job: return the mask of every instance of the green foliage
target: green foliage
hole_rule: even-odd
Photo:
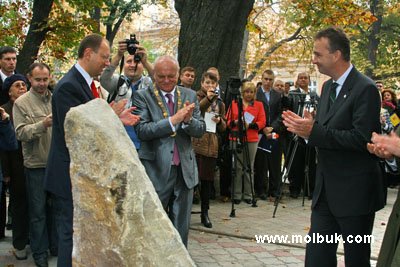
[[[344,29],[351,39],[352,45],[352,61],[362,72],[372,66],[368,59],[368,35],[371,30],[371,26],[377,19],[372,13],[369,6],[371,1],[363,0],[359,1],[343,0],[283,0],[281,1],[264,1],[264,5],[256,5],[249,19],[247,28],[250,32],[250,47],[253,47],[248,54],[249,68],[253,69],[259,66],[258,73],[263,69],[273,66],[286,66],[289,71],[298,66],[289,64],[289,60],[303,63],[310,62],[312,55],[313,36],[320,30],[329,26],[337,26]],[[397,0],[380,0],[384,5],[382,29],[378,36],[380,40],[377,57],[377,65],[374,69],[374,74],[378,76],[383,75],[388,75],[396,73],[400,59],[399,53],[400,21],[400,5]],[[300,33],[292,40],[288,42],[284,41],[300,28]],[[274,50],[277,43],[280,47]],[[260,65],[261,61],[265,61]]]
[[[66,1],[72,9],[77,10],[78,10],[81,12],[88,12],[92,11],[95,7],[98,7],[102,5],[104,1],[102,0],[66,0]],[[62,0],[59,1],[63,2]]]
[[[105,0],[104,2],[104,6],[103,10],[104,12],[102,18],[102,22],[106,25],[114,25],[120,18],[125,19],[126,19],[131,22],[131,19],[130,15],[137,12],[141,11],[142,5],[142,3],[137,3],[139,2],[135,0],[129,1],[114,0],[116,1],[109,0]]]
[[[73,9],[67,8],[59,2],[56,2],[53,6],[50,16],[48,25],[50,25],[51,29],[48,33],[42,47],[42,54],[64,60],[69,56],[68,49],[73,48],[78,46],[80,40],[87,34],[93,31],[95,23],[89,16],[87,11],[83,12],[74,11]],[[83,4],[83,9],[87,6]],[[78,1],[82,3],[86,1]]]
[[[376,64],[374,67],[368,59],[369,45],[368,47],[369,37],[371,33],[371,28],[369,28],[365,31],[360,31],[353,36],[352,44],[353,52],[353,61],[356,62],[358,68],[363,71],[370,69],[372,69],[373,78],[384,80],[385,84],[392,83],[396,80],[399,81],[399,67],[398,67],[400,60],[400,18],[398,15],[400,11],[400,3],[396,3],[393,1],[380,1],[383,9],[382,24],[380,31],[375,37],[378,39],[379,43],[376,53]]]
[[[0,44],[5,45],[12,46],[17,48],[21,48],[23,44],[27,29],[29,26],[29,22],[32,16],[31,10],[32,4],[26,1],[15,0],[17,1],[0,1],[0,14],[2,14],[0,17]]]
[[[143,41],[139,44],[146,48],[148,60],[151,62],[154,62],[157,57],[160,56],[158,53],[154,52],[155,50],[154,44],[150,41],[146,40],[147,41]]]

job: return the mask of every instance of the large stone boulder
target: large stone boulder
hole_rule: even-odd
[[[71,159],[70,170],[74,204],[74,221],[73,250],[74,266],[130,266],[196,266],[182,243],[179,235],[164,211],[160,201],[139,159],[135,148],[119,119],[104,100],[97,99],[73,108],[67,114],[65,122],[65,136]]]

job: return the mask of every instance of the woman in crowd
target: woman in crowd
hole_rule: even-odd
[[[238,153],[238,161],[234,186],[234,204],[240,204],[242,197],[246,203],[251,204],[252,202],[252,192],[254,191],[253,187],[254,162],[258,144],[258,131],[266,126],[266,118],[262,102],[255,100],[256,90],[256,86],[251,82],[245,82],[242,86],[241,92],[242,100],[242,108],[243,112],[242,116],[243,128],[246,133],[246,140],[240,140],[241,143],[247,144],[249,155],[249,162],[243,162],[244,149],[242,149],[243,153]],[[239,116],[238,101],[240,104],[240,101],[234,100],[228,110],[227,115],[228,126],[231,130],[230,139],[235,141],[236,137],[232,133],[239,130]],[[243,182],[244,188],[242,196],[242,186],[243,166],[239,163],[242,161],[245,165],[250,164],[250,171],[249,175],[244,175]]]
[[[1,156],[2,170],[5,183],[9,184],[10,194],[10,203],[9,207],[12,220],[12,231],[13,245],[16,250],[15,255],[18,260],[23,260],[27,258],[25,248],[28,243],[29,228],[28,223],[28,209],[23,160],[22,148],[20,142],[18,142],[18,149],[11,151],[2,151]],[[1,107],[10,115],[10,119],[13,124],[12,109],[15,101],[22,95],[27,92],[27,80],[22,74],[14,74],[6,79],[3,84],[3,91],[8,92],[9,98],[8,102]],[[0,236],[4,236],[5,212],[5,193],[3,187],[1,207]]]
[[[212,228],[212,224],[208,216],[209,202],[212,186],[213,188],[214,177],[214,173],[216,166],[218,155],[218,134],[226,130],[225,112],[225,106],[224,104],[215,92],[218,80],[216,76],[212,73],[207,72],[202,75],[201,82],[201,90],[197,91],[197,97],[199,101],[201,113],[203,117],[211,117],[211,122],[206,122],[207,124],[216,124],[215,131],[211,130],[207,131],[201,138],[193,138],[192,142],[196,157],[198,167],[200,183],[201,213],[201,223],[208,228]],[[207,128],[211,128],[210,125],[207,125]]]
[[[397,99],[396,95],[393,90],[389,89],[384,89],[382,92],[382,108],[386,109],[389,113],[391,115],[396,112],[397,112]]]

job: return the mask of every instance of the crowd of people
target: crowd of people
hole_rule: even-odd
[[[0,114],[0,140],[2,175],[0,207],[0,239],[5,237],[6,217],[9,217],[15,256],[19,261],[27,259],[26,246],[30,245],[36,266],[48,266],[48,254],[58,256],[57,266],[72,266],[73,204],[69,169],[70,159],[64,136],[64,119],[70,108],[97,98],[106,100],[122,122],[168,216],[187,247],[192,205],[198,190],[201,203],[201,223],[208,228],[213,227],[209,214],[210,200],[215,194],[215,180],[219,181],[221,200],[255,205],[257,199],[273,201],[282,195],[282,169],[288,169],[290,198],[298,198],[301,193],[312,200],[311,233],[353,235],[371,235],[375,212],[385,206],[385,188],[397,185],[399,176],[395,156],[400,156],[398,138],[394,133],[400,121],[398,104],[394,91],[384,88],[381,82],[374,82],[359,72],[350,62],[350,42],[344,32],[336,28],[329,28],[319,32],[314,39],[313,62],[320,72],[331,78],[323,84],[320,96],[310,93],[310,73],[304,72],[298,73],[295,84],[277,79],[273,70],[264,70],[257,86],[251,81],[242,82],[238,93],[219,84],[220,78],[217,68],[211,67],[200,75],[200,88],[194,88],[197,71],[188,65],[182,68],[173,56],[161,56],[150,64],[145,47],[136,44],[135,54],[129,54],[126,41],[119,41],[117,52],[111,59],[109,42],[100,35],[91,34],[82,39],[78,49],[78,60],[53,89],[50,85],[52,77],[50,67],[42,62],[33,62],[25,76],[16,71],[16,49],[7,46],[0,48]],[[308,244],[306,251],[305,266],[336,266],[337,243]],[[344,244],[346,266],[370,266],[370,244]],[[394,237],[386,233],[384,244],[391,253],[382,252],[377,265],[388,267],[397,254],[393,246]],[[312,110],[305,105],[306,99],[313,99],[318,105]],[[6,190],[11,195],[6,216]],[[392,215],[390,225],[399,223],[397,217]]]

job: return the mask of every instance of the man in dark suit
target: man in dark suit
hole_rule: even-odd
[[[344,240],[345,260],[346,266],[370,266],[370,244],[354,242],[356,236],[371,235],[376,210],[383,208],[383,188],[378,159],[367,151],[367,144],[371,138],[372,132],[380,132],[380,97],[374,82],[356,70],[350,62],[350,42],[344,32],[335,28],[329,28],[319,32],[315,38],[313,63],[317,65],[320,72],[332,77],[323,85],[321,99],[315,120],[310,113],[305,111],[303,118],[290,111],[285,111],[283,115],[284,123],[288,130],[307,140],[309,145],[318,149],[318,163],[316,175],[316,183],[313,197],[310,236],[320,234],[325,238],[341,234]],[[336,258],[337,242],[323,242],[317,243],[309,242],[306,249],[306,266],[337,266]]]
[[[72,238],[73,230],[72,226],[73,218],[73,206],[70,175],[69,169],[70,165],[70,159],[64,136],[64,122],[66,114],[70,108],[83,104],[95,98],[99,97],[97,90],[93,82],[93,77],[99,76],[105,67],[110,64],[110,48],[107,40],[101,36],[96,34],[92,34],[85,37],[81,42],[78,51],[78,61],[59,82],[54,91],[52,101],[52,112],[53,124],[51,145],[48,157],[45,178],[45,189],[51,193],[54,199],[56,214],[57,231],[59,235],[58,254],[57,266],[72,266]],[[132,109],[126,109],[123,113],[119,114],[121,121],[125,124],[127,123],[126,118],[122,118],[123,115],[129,115]],[[121,105],[125,105],[126,102],[121,101]],[[134,116],[138,122],[137,116]],[[135,122],[131,121],[131,125]]]
[[[134,100],[135,114],[140,115],[140,123],[135,127],[139,138],[142,142],[139,156],[149,177],[153,184],[162,204],[173,224],[181,236],[183,243],[187,246],[194,186],[198,184],[198,174],[195,155],[191,143],[191,137],[200,138],[205,131],[205,123],[201,116],[195,91],[177,85],[179,70],[179,64],[173,57],[163,56],[154,61],[154,75],[155,85],[154,89],[137,91]]]
[[[285,129],[282,122],[282,93],[272,89],[272,87],[275,78],[273,70],[265,70],[262,75],[262,87],[257,90],[256,96],[256,100],[261,101],[263,104],[266,117],[266,127],[260,130],[267,142],[259,141],[268,144],[268,149],[272,152],[267,152],[260,149],[257,150],[254,166],[255,171],[254,180],[254,188],[257,195],[262,199],[266,199],[268,195],[274,198],[278,195],[278,190],[281,177],[282,144],[282,142],[279,138],[275,140],[272,139],[272,132],[282,134]],[[268,184],[264,184],[268,176]]]
[[[7,103],[9,99],[8,92],[2,90],[2,85],[6,78],[16,73],[15,71],[16,67],[17,59],[17,54],[16,56],[17,51],[12,47],[6,46],[0,48],[0,105]]]

